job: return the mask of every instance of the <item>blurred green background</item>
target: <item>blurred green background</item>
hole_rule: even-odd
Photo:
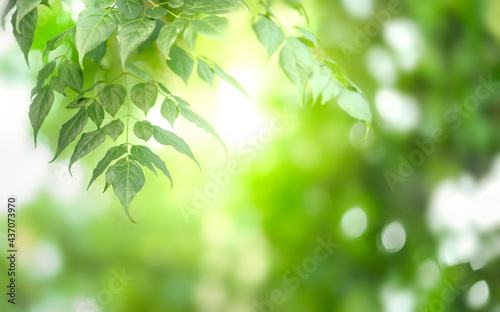
[[[203,168],[203,173],[187,158],[168,149],[152,145],[165,159],[175,182],[172,190],[167,179],[146,172],[146,184],[130,207],[137,225],[130,223],[112,192],[102,193],[102,178],[88,192],[84,191],[94,165],[102,156],[102,151],[90,154],[73,171],[73,179],[67,171],[68,153],[56,163],[48,164],[55,149],[64,103],[60,97],[42,130],[39,147],[34,151],[28,119],[29,92],[41,63],[39,51],[30,54],[31,71],[26,66],[9,28],[0,34],[1,145],[0,149],[2,201],[9,195],[17,196],[18,296],[15,308],[8,304],[6,294],[0,302],[0,311],[58,312],[63,311],[169,311],[243,312],[252,311],[323,312],[500,311],[500,135],[499,85],[483,82],[500,78],[500,2],[496,0],[472,1],[450,1],[302,0],[310,18],[310,29],[319,35],[324,54],[337,61],[353,81],[367,94],[375,118],[369,136],[364,141],[365,125],[350,118],[334,102],[312,108],[301,106],[299,96],[278,68],[276,56],[269,61],[251,29],[251,15],[243,8],[231,16],[231,28],[224,41],[201,40],[197,52],[213,59],[234,75],[255,99],[254,104],[221,81],[212,89],[195,77],[186,87],[166,70],[154,48],[144,50],[150,61],[141,65],[144,70],[162,75],[169,88],[188,99],[196,111],[212,123],[228,146],[228,157],[217,141],[190,124],[180,123],[175,130],[187,140]],[[35,46],[64,28],[83,4],[67,2],[60,9],[42,9]],[[284,25],[306,25],[304,17],[277,0],[274,9]],[[150,115],[157,124],[167,125],[158,111]],[[4,246],[0,266],[7,269]],[[1,235],[2,246],[6,245],[6,234]],[[0,225],[5,234],[5,220]]]

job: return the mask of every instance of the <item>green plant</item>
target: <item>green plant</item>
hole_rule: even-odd
[[[279,52],[279,63],[283,72],[299,91],[304,103],[325,103],[336,97],[341,108],[353,117],[371,123],[370,109],[361,92],[346,76],[334,61],[312,53],[311,48],[318,48],[318,38],[303,27],[284,28],[270,8],[271,0],[255,2],[250,6],[243,0],[172,0],[156,4],[153,0],[84,0],[86,8],[80,13],[76,22],[70,21],[65,28],[44,42],[43,59],[44,67],[39,71],[36,84],[31,93],[32,101],[29,113],[36,145],[38,133],[54,102],[54,91],[69,99],[67,108],[77,111],[61,128],[56,152],[53,161],[75,140],[80,137],[70,158],[69,171],[74,163],[97,148],[109,137],[115,142],[125,133],[122,143],[110,148],[96,166],[88,187],[101,175],[105,175],[105,191],[111,185],[130,220],[129,205],[145,183],[142,166],[156,172],[157,168],[172,182],[172,178],[163,160],[146,146],[130,143],[129,136],[132,129],[137,139],[147,141],[153,138],[161,144],[172,147],[199,164],[185,141],[173,132],[151,124],[146,116],[159,97],[163,98],[161,113],[172,127],[179,115],[215,137],[224,145],[214,128],[191,109],[189,103],[173,93],[158,79],[135,66],[145,59],[140,54],[144,49],[156,46],[163,55],[169,69],[187,83],[195,67],[200,78],[211,85],[215,76],[224,80],[249,97],[242,86],[218,65],[195,51],[198,35],[214,39],[221,38],[230,21],[225,15],[245,6],[254,15],[253,30],[269,56]],[[61,13],[61,2],[42,0],[9,0],[2,19],[16,6],[16,10],[12,17],[14,35],[28,63],[28,55],[36,35],[39,6],[47,6],[56,15]],[[295,8],[307,19],[306,12],[298,0],[286,0],[288,4]],[[132,114],[131,104],[142,110],[146,120]],[[89,119],[95,124],[95,130],[83,133]],[[135,82],[129,89],[125,80],[129,77]],[[117,56],[117,62],[113,56],[104,64],[103,59],[108,55]],[[125,114],[117,117],[119,110],[126,110]],[[129,124],[131,118],[135,120],[133,127]]]

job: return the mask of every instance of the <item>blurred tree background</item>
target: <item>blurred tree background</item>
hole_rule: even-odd
[[[66,172],[67,159],[49,165],[58,133],[57,115],[48,118],[37,148],[34,152],[28,118],[29,89],[35,81],[9,31],[0,33],[1,115],[1,195],[16,195],[19,203],[17,226],[20,253],[18,260],[18,301],[14,310],[5,297],[0,303],[1,311],[197,311],[216,312],[277,311],[407,312],[416,311],[500,311],[500,220],[499,103],[499,74],[500,6],[497,0],[473,1],[450,1],[302,0],[310,19],[310,29],[318,34],[325,55],[336,61],[367,95],[375,118],[367,138],[365,125],[344,114],[336,104],[303,108],[293,87],[279,71],[276,56],[270,60],[252,32],[250,14],[243,9],[231,15],[231,28],[223,41],[201,40],[199,49],[228,69],[253,96],[254,104],[220,81],[214,91],[197,79],[187,86],[165,74],[164,79],[214,125],[229,148],[229,157],[215,140],[185,122],[176,131],[190,136],[190,144],[204,170],[200,173],[190,160],[156,146],[166,158],[176,185],[171,190],[168,180],[147,173],[149,182],[130,206],[138,225],[130,224],[115,197],[101,192],[102,184],[83,190],[100,155],[91,155],[73,170],[73,178]],[[43,42],[67,22],[83,4],[68,2],[69,9],[52,16],[49,8],[41,13],[37,39]],[[284,25],[308,25],[304,17],[277,0],[274,9]],[[161,71],[165,68],[156,64],[153,51],[144,51],[152,55],[148,69]],[[30,56],[32,70],[41,66],[36,51]],[[3,247],[0,263],[7,268]]]

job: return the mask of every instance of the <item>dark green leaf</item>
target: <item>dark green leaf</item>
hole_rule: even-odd
[[[75,115],[62,126],[59,137],[57,150],[54,157],[51,161],[52,163],[60,154],[83,130],[87,122],[88,118],[87,112],[85,108],[81,108]]]
[[[51,88],[60,93],[66,96],[66,85],[64,81],[64,80],[57,76],[53,76],[50,80],[50,82],[49,84]]]
[[[144,9],[144,4],[142,0],[117,0],[115,1],[116,5],[122,14],[124,14],[127,19],[132,19],[136,18],[141,14]]]
[[[47,85],[42,87],[30,105],[29,116],[34,132],[35,147],[37,142],[37,135],[40,128],[42,124],[50,110],[54,101],[54,93],[52,89]]]
[[[148,111],[153,107],[157,99],[158,89],[155,83],[149,82],[144,82],[136,85],[131,89],[131,98],[134,104],[142,110],[144,111],[145,115],[147,115]]]
[[[114,117],[120,108],[123,104],[125,100],[126,94],[126,89],[121,85],[117,84],[113,84],[105,87],[101,90],[100,96],[101,104],[104,108],[110,115]]]
[[[29,66],[28,54],[30,50],[32,45],[36,27],[37,25],[38,16],[37,9],[34,9],[26,15],[24,17],[19,23],[19,32],[14,30],[14,35],[19,46],[24,55],[26,62]],[[12,17],[12,24],[14,29],[15,29],[14,25],[16,20],[17,10]]]
[[[85,156],[96,148],[106,140],[106,134],[103,128],[91,132],[83,134],[78,142],[72,155],[70,160],[69,167],[71,173],[71,168],[74,163],[81,158]]]
[[[154,131],[153,135],[156,141],[163,145],[169,145],[175,148],[179,152],[186,155],[194,161],[195,161],[197,165],[201,168],[186,142],[171,131],[165,130],[157,126],[154,126]]]
[[[128,158],[131,160],[136,162],[141,165],[146,167],[152,171],[156,176],[157,174],[156,170],[154,166],[151,162],[148,162],[141,158],[135,155],[128,155]]]
[[[151,35],[154,30],[156,25],[155,21],[145,17],[146,16],[142,16],[142,18],[135,19],[128,22],[119,26],[116,38],[117,38],[120,58],[121,59],[122,67],[125,68],[125,63],[128,56],[135,50]]]
[[[172,179],[170,174],[165,164],[161,158],[150,150],[148,147],[140,145],[135,145],[131,147],[131,154],[134,155],[139,158],[146,162],[151,163],[159,169],[170,180],[172,186],[173,184]]]
[[[138,138],[147,141],[152,137],[153,133],[153,128],[150,122],[146,120],[142,121],[139,121],[135,123],[134,128],[134,132],[137,137]]]
[[[48,77],[53,74],[56,66],[56,62],[52,61],[44,66],[38,73],[36,86],[32,89],[31,94],[31,98],[37,94],[44,85],[45,84]]]
[[[105,113],[104,110],[102,106],[99,102],[93,100],[92,104],[87,107],[87,111],[88,115],[91,119],[96,125],[99,129],[105,117]]]
[[[189,78],[192,72],[194,64],[194,61],[185,51],[175,45],[170,52],[170,60],[167,60],[167,64],[171,70],[183,80],[187,84]]]
[[[286,38],[283,32],[269,17],[260,15],[253,25],[253,29],[256,34],[259,41],[264,47],[269,57],[271,57],[278,49]]]
[[[22,31],[20,24],[23,18],[33,12],[39,4],[40,4],[41,0],[17,0],[17,10],[15,28],[13,29],[19,33],[23,32]]]
[[[104,133],[108,135],[114,141],[123,133],[125,128],[123,123],[121,120],[117,119],[112,121],[102,128],[100,129],[104,129]]]
[[[92,184],[98,177],[104,173],[107,168],[111,163],[111,162],[125,154],[128,150],[126,145],[122,144],[123,145],[115,146],[113,147],[108,150],[105,155],[99,162],[96,167],[93,171],[93,174],[88,186],[87,189],[88,190]]]
[[[174,123],[177,118],[179,114],[179,113],[176,102],[173,100],[169,98],[165,98],[165,99],[162,104],[161,109],[161,115],[168,121],[172,128],[174,127]]]
[[[83,75],[82,71],[79,66],[71,62],[66,60],[61,65],[58,72],[60,77],[64,80],[67,86],[75,91],[79,92],[82,90],[83,82]]]

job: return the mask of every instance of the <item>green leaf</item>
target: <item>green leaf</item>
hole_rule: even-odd
[[[139,121],[135,123],[134,128],[134,132],[137,138],[147,141],[152,137],[153,133],[153,128],[150,122],[146,120],[142,121]]]
[[[219,141],[227,151],[227,149],[224,143],[215,130],[212,125],[211,125],[205,120],[200,116],[188,108],[184,101],[176,97],[178,104],[177,106],[180,113],[185,119],[193,123],[200,128],[204,130],[209,134],[213,136],[219,140]]]
[[[168,10],[160,6],[157,7],[149,8],[145,11],[145,15],[150,18],[154,19],[158,19],[168,14]]]
[[[104,87],[101,91],[100,95],[100,99],[101,103],[104,108],[110,115],[114,117],[124,102],[126,97],[126,89],[122,85],[116,84],[112,84],[112,85]]]
[[[65,31],[55,36],[47,41],[44,52],[43,53],[44,56],[48,54],[51,51],[55,50],[71,37],[71,33],[75,31],[75,27],[71,27]]]
[[[193,6],[183,12],[189,15],[199,14],[216,15],[220,15],[229,13],[235,11],[239,7],[239,3],[235,1],[231,0],[201,0],[194,2]]]
[[[177,22],[180,19],[176,19],[174,22],[168,23],[163,26],[159,34],[157,41],[159,48],[166,58],[170,58],[170,51],[176,40],[179,34],[182,29],[183,23]]]
[[[338,102],[339,106],[352,117],[361,120],[371,123],[372,117],[369,104],[363,96],[357,92],[350,90],[344,90],[340,95]]]
[[[136,162],[141,165],[146,167],[149,169],[157,176],[157,173],[155,168],[153,164],[150,162],[145,161],[145,160],[134,155],[128,155],[128,159]]]
[[[125,128],[123,123],[121,120],[117,119],[112,121],[102,128],[100,129],[104,129],[104,133],[108,135],[114,141],[123,133]]]
[[[116,5],[122,14],[124,14],[126,18],[131,20],[136,18],[141,14],[144,9],[144,4],[142,0],[117,0],[115,1]]]
[[[302,36],[300,39],[308,45],[312,47],[318,47],[319,45],[318,39],[316,35],[301,27],[297,26],[296,29],[298,29]]]
[[[226,32],[229,25],[228,19],[224,17],[214,16],[208,16],[200,19],[196,19],[191,22],[193,29],[201,35],[208,38],[214,39],[218,39],[224,36]]]
[[[54,157],[51,162],[55,161],[60,154],[83,130],[88,120],[88,116],[87,112],[85,108],[81,108],[75,115],[62,126],[59,137],[58,142],[58,146]]]
[[[17,3],[17,10],[15,28],[14,28],[18,33],[22,33],[23,31],[20,26],[20,24],[23,18],[33,12],[36,8],[41,2],[41,0],[18,0]]]
[[[259,41],[264,47],[269,57],[271,57],[278,49],[285,40],[285,36],[283,32],[269,17],[260,15],[253,25],[253,29],[256,34]]]
[[[242,86],[231,76],[219,67],[220,66],[215,65],[213,68],[215,74],[221,78],[241,92],[247,97],[251,99],[250,95],[246,92]]]
[[[131,90],[131,98],[134,104],[142,110],[144,111],[145,116],[147,116],[148,111],[153,107],[156,102],[158,91],[156,84],[149,82],[143,82],[134,86]]]
[[[167,64],[171,70],[183,80],[187,84],[189,78],[192,72],[194,64],[194,59],[185,52],[180,48],[174,45],[170,52],[170,60],[167,60]]]
[[[47,78],[53,74],[56,66],[56,62],[52,61],[44,66],[39,72],[37,78],[37,82],[34,88],[32,89],[31,94],[31,98],[37,94],[44,85],[46,82]]]
[[[174,123],[177,118],[179,114],[179,113],[176,102],[173,100],[169,98],[165,98],[165,99],[162,104],[161,109],[161,115],[168,121],[172,128],[174,127]]]
[[[313,61],[309,47],[295,37],[287,38],[286,44],[281,48],[279,64],[281,68],[290,81],[298,88],[301,93],[303,93],[312,72]]]
[[[213,70],[207,63],[200,59],[198,59],[198,63],[197,72],[199,77],[206,82],[212,86],[214,77],[214,72]]]
[[[85,156],[95,149],[106,140],[106,134],[103,128],[87,133],[84,133],[81,137],[77,144],[73,153],[70,160],[69,167],[71,173],[71,168],[74,163],[78,160]]]
[[[115,14],[110,11],[92,7],[90,7],[83,10],[79,15],[76,27],[76,45],[79,55],[79,62],[82,66],[84,56],[90,51],[96,48],[110,37],[114,32],[117,26],[117,22]]]
[[[130,217],[129,208],[130,203],[141,189],[146,181],[141,167],[133,161],[127,160],[123,165],[122,162],[118,163],[110,167],[106,173],[106,178],[113,187],[114,192],[118,198],[130,220],[135,223],[135,221]]]
[[[87,111],[88,115],[91,119],[96,125],[99,129],[105,117],[105,113],[103,108],[101,104],[97,101],[93,101],[93,103],[87,107]]]
[[[131,147],[131,154],[134,155],[139,158],[146,162],[151,163],[163,173],[170,181],[172,187],[173,183],[173,182],[170,174],[165,164],[161,158],[153,152],[147,147],[142,145],[135,145]]]
[[[104,173],[107,168],[111,163],[111,162],[125,154],[128,150],[126,145],[122,144],[121,145],[112,147],[107,151],[105,155],[98,163],[96,167],[93,171],[93,174],[88,186],[87,189],[88,190],[92,184],[98,177]]]
[[[79,66],[69,61],[65,60],[61,65],[58,72],[60,77],[64,80],[67,86],[75,91],[79,92],[82,91],[83,83],[83,73]]]
[[[126,65],[127,68],[131,70],[132,70],[133,73],[138,76],[142,79],[146,81],[152,81],[155,79],[147,73],[136,66],[127,62]]]
[[[170,6],[172,8],[178,8],[183,6],[184,4],[184,0],[171,0],[169,1],[168,2],[168,6]]]
[[[81,108],[85,106],[89,103],[93,101],[93,100],[94,99],[90,98],[81,97],[77,98],[69,104],[68,105],[66,108],[71,109]]]
[[[87,57],[100,67],[101,67],[101,62],[105,55],[107,51],[107,48],[106,41],[104,41],[95,48],[87,53]]]
[[[50,82],[49,84],[51,88],[65,96],[66,96],[66,85],[64,81],[64,80],[57,76],[53,76],[50,80]]]
[[[16,40],[22,51],[24,55],[26,62],[29,66],[28,54],[30,50],[32,45],[36,27],[37,25],[38,16],[37,9],[34,9],[26,15],[20,20],[19,25],[19,31],[13,31]],[[17,10],[12,17],[12,21],[13,29],[16,20]]]
[[[150,19],[143,16],[143,17],[128,22],[119,26],[116,38],[117,38],[119,50],[120,60],[121,58],[122,67],[125,68],[125,63],[128,56],[135,50],[151,35],[154,30],[156,24],[155,21]]]
[[[138,47],[138,52],[141,53],[144,49],[145,48],[150,45],[157,40],[162,27],[163,27],[164,23],[160,20],[158,18],[155,22],[155,27],[153,31],[149,37]]]
[[[169,145],[175,148],[179,152],[186,155],[194,161],[195,161],[197,165],[201,168],[198,162],[185,141],[172,132],[161,128],[157,126],[154,126],[154,131],[153,136],[157,142],[163,145]]]
[[[195,51],[195,48],[197,43],[198,35],[196,31],[193,28],[190,23],[190,25],[188,25],[184,31],[183,35],[183,39],[186,46],[186,47],[192,51]]]
[[[332,77],[327,85],[323,91],[321,95],[322,99],[321,103],[322,105],[326,103],[330,100],[338,96],[342,91],[343,90],[340,84]]]
[[[314,65],[313,72],[311,77],[309,81],[309,85],[311,89],[313,96],[313,103],[315,103],[319,97],[323,92],[330,82],[332,77],[332,72],[330,68],[317,60]]]
[[[40,128],[42,124],[50,110],[54,101],[54,93],[52,89],[47,85],[42,87],[30,105],[29,116],[34,133],[35,147],[37,142],[37,135]]]

